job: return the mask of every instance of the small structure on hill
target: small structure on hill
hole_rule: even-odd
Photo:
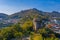
[[[39,30],[37,29],[41,28],[41,23],[39,22],[41,22],[39,18],[34,18],[33,21],[34,26],[33,29],[35,30]]]
[[[52,19],[48,22],[47,27],[53,31],[53,32],[58,33],[60,34],[60,20],[58,20],[54,18]]]
[[[33,29],[36,30],[37,30],[43,27],[47,24],[48,20],[48,19],[43,18],[43,19],[38,18],[34,18],[33,21],[34,26]]]

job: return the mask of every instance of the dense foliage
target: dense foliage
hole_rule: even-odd
[[[31,40],[59,40],[59,36],[60,38],[59,33],[57,36],[57,34],[52,32],[52,31],[47,28],[44,27],[38,30],[37,32],[33,30],[33,22],[30,20],[25,21],[22,25],[21,23],[15,24],[9,27],[7,27],[0,29],[0,40],[7,40],[16,39],[17,37],[17,40],[20,39],[21,40],[25,37],[29,37],[30,39]]]

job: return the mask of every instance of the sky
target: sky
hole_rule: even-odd
[[[0,0],[0,13],[4,13],[10,15],[14,13],[19,12],[19,11],[28,9],[37,8],[39,10],[45,11],[48,12],[56,11],[60,12],[60,0]]]

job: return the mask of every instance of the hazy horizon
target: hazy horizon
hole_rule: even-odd
[[[48,12],[56,11],[60,12],[60,1],[58,0],[0,0],[0,13],[4,13],[10,15],[16,12],[20,12],[19,11],[28,9],[33,8],[38,8],[36,9]]]

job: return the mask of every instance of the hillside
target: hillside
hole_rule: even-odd
[[[8,19],[8,15],[3,13],[0,13],[0,19]]]
[[[3,13],[0,13],[0,18],[6,19],[10,18],[14,19],[18,19],[24,17],[31,15],[37,15],[35,14],[45,16],[56,17],[60,17],[60,13],[56,11],[48,12],[41,11],[35,8],[33,8],[31,9],[23,10],[19,12],[17,12],[11,15],[7,15]]]
[[[59,12],[53,11],[53,12],[44,12],[37,9],[36,8],[28,9],[27,10],[23,10],[19,12],[17,12],[11,15],[7,15],[3,13],[0,13],[0,28],[3,25],[4,26],[4,25],[8,25],[8,24],[10,25],[10,24],[13,24],[19,22],[21,20],[21,17],[23,20],[27,20],[28,18],[33,19],[34,17],[60,17],[60,13]],[[5,24],[3,25],[3,24]],[[2,25],[1,25],[2,24]]]
[[[19,12],[15,13],[9,16],[12,18],[19,18],[31,15],[36,15],[36,14],[45,16],[56,17],[60,17],[60,13],[55,11],[49,12],[47,12],[41,11],[35,8],[31,9],[25,10],[23,10]]]
[[[51,31],[51,27],[50,30],[48,27],[51,25],[47,26],[50,22],[48,21],[50,21],[49,18],[50,17],[60,17],[59,14],[60,16],[60,13],[55,11],[50,13],[51,12],[46,12],[40,11],[34,8],[32,9],[24,10],[20,12],[15,13],[11,15],[9,15],[1,14],[0,18],[4,18],[0,20],[0,40],[26,40],[24,39],[28,40],[30,39],[30,40],[34,39],[32,40],[59,40],[60,38],[60,34],[57,33],[52,30]],[[54,29],[56,26],[53,28]],[[57,15],[58,15],[59,16],[57,16]],[[5,18],[6,18],[6,19],[5,20]],[[4,20],[3,21],[3,19],[4,19]],[[27,38],[28,38],[29,39],[27,39]]]
[[[34,8],[32,9],[24,10],[13,14],[9,16],[12,18],[19,18],[31,15],[37,15],[35,14],[42,15],[41,11],[38,10]]]

